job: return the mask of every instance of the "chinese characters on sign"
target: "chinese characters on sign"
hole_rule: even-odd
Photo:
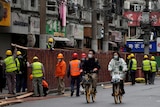
[[[131,52],[144,52],[144,45],[143,41],[135,41],[137,42],[133,41],[127,41],[127,45],[130,49],[131,47]],[[150,46],[150,52],[156,52],[157,51],[156,48],[156,42],[154,41],[155,42],[150,42],[149,48]]]

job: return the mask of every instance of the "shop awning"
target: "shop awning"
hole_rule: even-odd
[[[70,41],[68,38],[62,37],[53,37],[55,41]]]

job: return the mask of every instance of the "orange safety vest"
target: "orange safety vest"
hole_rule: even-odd
[[[80,60],[73,60],[71,61],[70,62],[70,72],[71,76],[79,76],[80,74]]]

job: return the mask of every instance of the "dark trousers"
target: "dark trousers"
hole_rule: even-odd
[[[150,83],[150,71],[144,71],[145,83],[145,84]]]
[[[23,93],[24,91],[25,93],[25,79],[23,75],[21,74],[16,74],[16,90],[17,94],[19,92],[21,92],[21,88]]]
[[[47,94],[48,88],[47,87],[43,87],[43,93],[45,97]]]
[[[132,84],[133,86],[135,84],[135,80],[136,72],[135,71],[132,71],[130,72]]]
[[[15,73],[14,72],[8,73],[7,71],[6,76],[7,83],[9,94],[14,94],[15,84]]]
[[[79,96],[80,82],[80,78],[81,80],[80,76],[72,76],[71,79],[71,93],[75,92],[74,91],[74,85],[76,81],[76,96]]]
[[[150,79],[151,84],[154,84],[155,76],[156,76],[156,72],[151,72]]]

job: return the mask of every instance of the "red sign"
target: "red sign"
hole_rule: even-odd
[[[124,12],[123,16],[129,20],[128,25],[129,26],[140,26],[140,22],[142,18],[142,12],[133,12],[127,11],[129,12]],[[150,20],[152,24],[152,26],[160,26],[160,12],[150,12]]]

